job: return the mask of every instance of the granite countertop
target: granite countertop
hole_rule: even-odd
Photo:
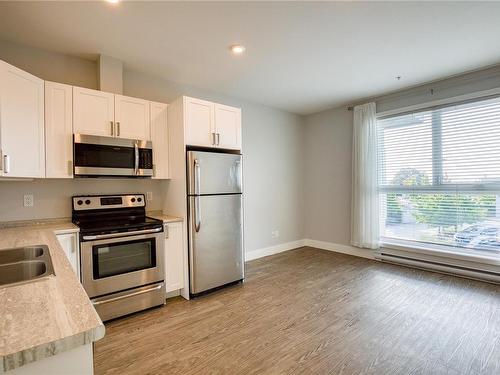
[[[44,222],[25,226],[8,223],[0,224],[0,249],[20,247],[30,245],[47,245],[51,256],[55,274],[35,281],[16,285],[0,287],[0,373],[98,340],[104,336],[105,328],[71,266],[55,235],[78,231],[78,227],[69,222]]]
[[[164,223],[177,222],[182,222],[183,218],[178,217],[165,214],[160,211],[151,211],[146,213],[146,215],[151,218],[162,220]]]

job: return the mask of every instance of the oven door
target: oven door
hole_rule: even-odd
[[[84,235],[81,244],[81,272],[83,285],[88,294],[92,298],[115,292],[146,285],[164,280],[164,242],[163,233],[149,234],[140,234],[124,236],[122,232],[118,238],[116,234],[93,236],[96,240],[86,240]],[[162,229],[149,229],[142,232],[160,231]],[[110,235],[112,238],[102,238]]]
[[[143,141],[119,138],[74,134],[74,172],[75,176],[85,177],[94,176],[124,176],[145,177],[153,175],[152,145],[150,141]]]

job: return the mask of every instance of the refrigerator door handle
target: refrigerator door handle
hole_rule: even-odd
[[[200,196],[197,196],[194,198],[195,202],[195,208],[194,206],[195,214],[195,231],[198,233],[201,227],[201,217],[200,200]]]
[[[195,179],[195,195],[199,195],[201,190],[201,175],[200,164],[198,159],[194,159]]]

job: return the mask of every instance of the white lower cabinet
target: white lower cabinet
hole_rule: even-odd
[[[166,293],[184,288],[184,259],[185,253],[183,237],[183,226],[182,222],[166,223],[165,226],[165,275]]]
[[[79,253],[79,248],[78,233],[71,233],[67,234],[55,234],[68,259],[79,280],[80,280],[80,276]]]

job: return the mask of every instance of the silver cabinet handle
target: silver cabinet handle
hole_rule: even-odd
[[[167,238],[168,240],[169,236],[169,229],[168,225],[164,225],[165,238]]]
[[[116,137],[117,135],[119,138],[120,134],[120,122],[116,122],[117,129],[116,133]]]
[[[198,233],[201,227],[201,215],[200,200],[200,196],[195,196],[195,220],[195,231]]]
[[[216,137],[215,133],[211,133],[212,135],[212,145],[216,145]]]
[[[158,290],[162,288],[162,284],[159,284],[154,287],[124,295],[111,298],[105,300],[97,301],[92,301],[93,305],[98,305],[112,302],[131,297]]]
[[[136,176],[138,174],[139,166],[139,154],[138,141],[135,141],[134,144],[134,148],[135,160],[134,164],[135,164],[134,168]]]
[[[10,171],[10,156],[8,155],[4,155],[3,158],[3,169],[5,174],[9,173]]]
[[[198,159],[196,159],[194,160],[195,178],[195,195],[199,195],[201,190],[201,169],[200,164]]]
[[[3,170],[3,152],[0,148],[0,171]]]
[[[220,145],[220,133],[217,133],[217,145]]]
[[[114,122],[112,121],[110,121],[111,129],[111,136],[114,136]]]

